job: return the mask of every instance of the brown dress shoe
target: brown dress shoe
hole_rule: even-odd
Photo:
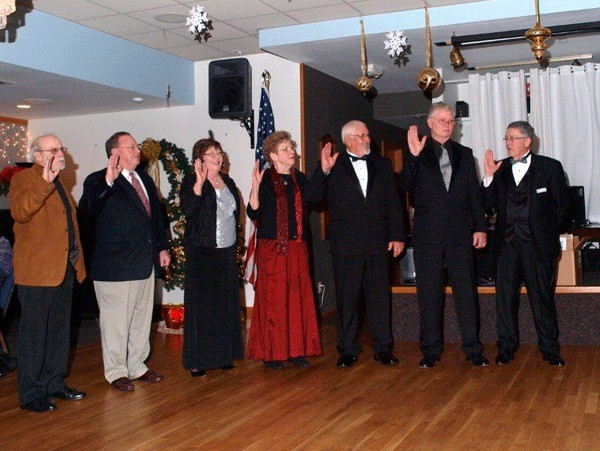
[[[136,379],[137,380],[145,382],[160,382],[164,377],[163,375],[154,371],[155,370],[148,369],[144,374]]]
[[[126,377],[121,377],[117,379],[113,381],[112,381],[110,385],[115,389],[124,392],[134,390],[134,384]]]

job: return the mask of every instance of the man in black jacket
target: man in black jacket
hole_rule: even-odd
[[[140,150],[134,138],[127,132],[117,132],[106,141],[106,150],[109,160],[107,168],[89,175],[84,182],[84,193],[79,205],[84,214],[95,221],[95,247],[92,255],[90,276],[93,281],[100,311],[100,324],[105,376],[113,388],[120,391],[129,391],[135,388],[131,380],[154,382],[162,380],[163,376],[147,367],[144,362],[150,353],[149,337],[153,307],[155,271],[170,264],[166,232],[160,212],[156,187],[148,174],[134,171],[140,162]]]
[[[409,148],[401,175],[401,184],[404,190],[414,192],[414,254],[420,322],[420,348],[424,356],[420,363],[421,368],[431,368],[439,361],[443,348],[444,303],[445,295],[445,268],[447,272],[452,291],[465,354],[468,360],[475,366],[486,366],[490,364],[482,353],[482,344],[479,338],[480,319],[473,258],[473,250],[485,247],[487,239],[484,211],[472,150],[459,144],[451,139],[455,123],[453,111],[449,105],[440,102],[432,105],[427,120],[432,136],[419,139],[416,126],[410,127],[408,134]]]
[[[315,202],[327,196],[331,219],[329,231],[337,301],[338,349],[340,356],[337,367],[352,367],[362,349],[357,339],[358,307],[361,291],[364,291],[373,344],[374,359],[385,365],[395,364],[399,361],[393,354],[393,341],[390,318],[389,271],[389,250],[397,257],[404,248],[405,236],[401,208],[390,160],[371,154],[369,129],[361,121],[350,121],[342,127],[341,135],[347,150],[332,156],[330,143],[323,147],[320,165],[316,169],[307,186],[306,193],[307,200]]]
[[[497,340],[498,352],[496,363],[502,365],[510,363],[519,345],[519,327],[518,318],[520,287],[524,281],[538,336],[538,345],[544,360],[555,366],[562,366],[566,363],[560,356],[558,340],[558,325],[554,297],[557,263],[561,250],[559,237],[561,228],[569,211],[569,197],[565,176],[561,163],[554,159],[533,154],[530,150],[535,135],[533,127],[527,122],[519,121],[509,124],[504,138],[509,157],[496,163],[493,151],[488,149],[484,158],[485,174],[483,189],[486,206],[494,207],[497,212],[495,235],[495,248],[498,254],[496,285]]]

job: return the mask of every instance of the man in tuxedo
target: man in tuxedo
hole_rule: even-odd
[[[91,274],[100,310],[100,324],[105,377],[114,389],[121,391],[134,390],[133,380],[148,382],[158,382],[163,379],[162,375],[148,368],[144,363],[150,352],[149,336],[153,309],[155,273],[161,267],[167,267],[170,263],[165,225],[161,215],[156,187],[150,176],[144,172],[135,172],[140,162],[140,149],[134,138],[127,132],[117,132],[106,141],[106,151],[109,158],[107,168],[89,175],[84,182],[84,192],[80,204],[84,214],[95,222],[95,244],[91,261]]]
[[[561,358],[558,340],[559,333],[554,298],[557,263],[561,251],[560,240],[560,228],[569,212],[569,196],[564,172],[560,162],[552,158],[536,155],[530,152],[532,142],[535,136],[533,127],[528,122],[519,121],[509,124],[504,138],[509,158],[495,162],[493,150],[487,149],[484,160],[485,174],[483,190],[486,205],[493,206],[497,212],[495,235],[495,244],[498,254],[496,286],[497,340],[498,353],[496,363],[502,365],[509,364],[519,346],[519,325],[518,318],[520,287],[524,281],[538,336],[538,345],[544,360],[555,366],[563,366],[566,362]]]
[[[484,211],[472,150],[450,139],[454,129],[455,122],[453,110],[449,105],[440,102],[432,105],[428,115],[427,123],[431,130],[431,136],[419,138],[416,126],[411,126],[408,132],[409,151],[406,156],[401,174],[401,185],[403,189],[414,193],[414,257],[420,321],[420,332],[419,345],[423,355],[419,365],[423,368],[433,367],[440,359],[444,342],[443,332],[445,295],[445,269],[447,271],[454,298],[455,309],[463,343],[462,347],[467,359],[475,366],[488,366],[489,362],[482,353],[483,348],[479,337],[480,319],[473,256],[473,248],[479,249],[485,247],[487,239]]]
[[[344,125],[340,132],[347,151],[332,154],[332,144],[327,142],[322,149],[320,165],[316,169],[307,186],[306,193],[307,200],[314,202],[321,200],[326,194],[331,218],[329,233],[336,293],[338,334],[337,347],[340,354],[337,366],[343,368],[352,367],[361,351],[357,336],[359,300],[363,291],[365,298],[373,343],[374,359],[384,365],[396,364],[398,360],[393,354],[393,341],[390,318],[389,269],[389,251],[396,257],[403,251],[405,238],[402,214],[390,160],[371,153],[369,130],[363,122],[353,120]]]
[[[36,138],[31,144],[32,167],[15,174],[12,180],[9,193],[12,216],[14,220],[14,280],[21,306],[21,313],[17,354],[19,366],[18,375],[20,409],[38,412],[52,411],[57,408],[52,399],[77,400],[85,397],[86,393],[67,386],[65,382],[70,348],[71,309],[74,278],[82,282],[86,276],[77,221],[75,204],[61,182],[59,174],[66,166],[65,155],[67,151],[58,137],[48,134]]]

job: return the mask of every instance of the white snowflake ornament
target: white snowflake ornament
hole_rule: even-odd
[[[391,57],[398,57],[406,51],[407,41],[407,37],[403,35],[403,31],[392,31],[386,35],[389,41],[384,41],[385,49]]]
[[[186,26],[188,26],[190,32],[200,32],[206,28],[206,23],[208,22],[208,18],[207,14],[202,6],[196,5],[190,10],[189,15],[186,19]]]

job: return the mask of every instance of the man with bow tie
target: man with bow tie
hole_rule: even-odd
[[[148,382],[158,382],[164,379],[162,375],[148,368],[145,363],[150,351],[149,338],[154,301],[155,273],[170,264],[166,231],[160,209],[156,187],[150,175],[136,169],[140,162],[140,149],[134,138],[127,132],[117,132],[108,139],[105,146],[108,158],[107,168],[89,175],[84,182],[84,193],[79,205],[84,214],[95,223],[95,245],[92,256],[90,276],[93,281],[100,312],[100,325],[105,377],[114,389],[121,391],[130,391],[134,389],[133,380]]]
[[[359,300],[363,291],[368,313],[374,360],[384,365],[396,364],[398,360],[393,354],[393,341],[390,318],[391,312],[389,286],[389,251],[395,257],[403,251],[405,238],[404,225],[399,198],[390,161],[371,153],[369,130],[363,122],[353,120],[343,126],[340,134],[347,150],[333,155],[331,142],[324,145],[321,152],[321,160],[306,188],[306,197],[309,202],[317,202],[326,196],[329,206],[331,219],[329,232],[336,294],[336,311],[338,331],[337,349],[340,355],[337,366],[341,368],[353,367],[361,351],[361,346],[357,339]]]
[[[487,227],[472,150],[450,139],[455,125],[454,113],[449,105],[441,102],[431,105],[427,121],[432,136],[419,138],[416,125],[409,128],[408,135],[409,150],[406,154],[401,175],[401,185],[405,191],[412,191],[414,195],[414,255],[420,324],[419,347],[424,356],[418,365],[422,368],[431,368],[439,361],[444,345],[444,333],[445,270],[452,288],[456,314],[462,338],[462,348],[467,360],[477,367],[488,365],[479,336],[480,322],[473,256],[473,248],[478,249],[485,247],[487,240],[486,231]]]
[[[538,336],[538,346],[545,361],[554,366],[563,366],[566,362],[561,358],[558,340],[559,333],[554,298],[557,260],[561,252],[560,239],[560,229],[569,211],[569,195],[564,172],[560,162],[551,158],[533,154],[530,149],[535,136],[533,127],[526,121],[519,121],[509,124],[504,138],[509,158],[495,162],[493,150],[487,149],[484,159],[485,176],[483,180],[483,192],[486,206],[495,208],[497,215],[494,239],[497,256],[496,296],[498,365],[510,364],[519,345],[519,329],[518,314],[521,283],[524,281]]]

